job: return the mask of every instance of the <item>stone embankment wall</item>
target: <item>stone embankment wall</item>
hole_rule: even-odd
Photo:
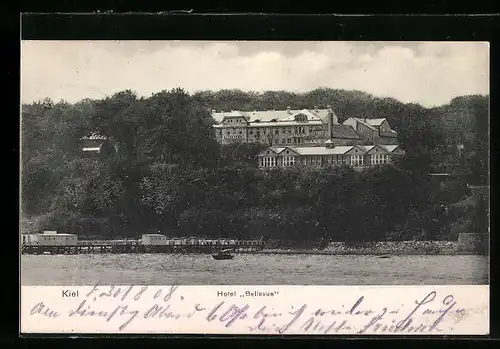
[[[322,250],[314,249],[266,249],[260,252],[266,253],[293,254],[303,253],[308,254],[343,255],[382,255],[386,254],[395,255],[443,255],[466,254],[481,254],[480,246],[469,241],[477,241],[470,237],[466,238],[462,237],[463,242],[443,241],[398,241],[376,242],[368,244],[364,246],[350,246],[342,242],[331,242],[328,247]],[[465,241],[469,242],[466,245]]]
[[[454,254],[458,251],[456,242],[444,241],[389,241],[387,242],[378,242],[364,246],[346,246],[345,243],[340,242],[335,242],[329,245],[325,250],[325,252],[333,252],[355,254],[391,254],[398,255],[421,254],[446,254],[444,255]]]
[[[488,235],[484,234],[470,233],[460,233],[458,237],[458,242],[457,246],[458,252],[463,253],[474,253],[476,252],[481,253],[485,253],[488,249]]]

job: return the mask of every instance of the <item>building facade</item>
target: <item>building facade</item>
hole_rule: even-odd
[[[220,112],[213,112],[212,116],[217,123],[214,127],[216,138],[220,144],[227,144],[240,142],[259,143],[270,145],[300,145],[304,146],[313,145],[319,145],[324,141],[326,136],[324,123],[330,113],[338,125],[338,119],[331,108],[323,109],[314,108],[313,110],[306,109],[300,110],[293,110],[288,108],[285,110],[273,110],[248,112],[240,111],[232,111],[228,113]],[[357,134],[352,133],[348,137],[360,138]]]
[[[333,167],[348,166],[359,169],[380,165],[393,163],[394,159],[404,154],[404,151],[397,145],[363,145],[341,146],[331,146],[332,142],[328,142],[326,146],[314,147],[271,147],[261,152],[258,156],[258,163],[260,168],[264,169],[281,167],[286,168],[297,166],[303,166],[320,168],[323,167]]]
[[[118,149],[116,144],[113,145],[108,137],[101,135],[97,133],[92,133],[86,136],[85,136],[80,139],[80,143],[82,154],[87,157],[93,157],[97,156],[106,157],[117,153]]]
[[[295,146],[301,147],[325,145],[327,140],[332,140],[335,145],[343,146],[369,143],[374,143],[374,138],[385,144],[394,144],[398,134],[391,129],[386,119],[373,119],[373,125],[368,122],[359,126],[353,120],[349,119],[341,125],[338,121],[338,117],[331,107],[327,106],[326,110],[317,108],[297,110],[289,108],[285,110],[275,110],[247,112],[243,111],[219,112],[213,111],[212,116],[216,123],[214,127],[216,139],[220,144],[243,143],[259,143],[271,146]]]
[[[389,123],[386,118],[367,119],[353,118],[349,118],[342,124],[351,126],[366,142],[370,142],[372,144],[384,144],[393,145],[397,144],[397,132],[392,129]]]

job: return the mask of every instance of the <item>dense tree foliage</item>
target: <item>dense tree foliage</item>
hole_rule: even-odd
[[[428,109],[416,104],[404,104],[390,98],[377,98],[363,92],[321,89],[302,94],[278,91],[260,93],[226,90],[216,92],[204,91],[190,95],[179,89],[158,93],[148,98],[137,97],[133,91],[124,91],[102,100],[84,100],[75,104],[45,100],[22,107],[22,205],[23,229],[35,231],[39,229],[60,229],[77,232],[83,236],[118,237],[135,237],[147,231],[160,230],[167,235],[254,238],[299,242],[324,238],[354,242],[388,239],[454,239],[456,234],[452,227],[458,219],[469,221],[475,230],[486,230],[484,204],[475,210],[444,209],[467,197],[469,191],[463,182],[453,186],[432,180],[427,174],[431,171],[451,168],[472,172],[477,182],[488,178],[488,97],[478,96],[458,97],[446,106]],[[256,165],[256,156],[264,147],[258,144],[237,144],[221,146],[214,140],[210,110],[244,110],[324,107],[333,106],[341,122],[349,117],[385,117],[399,133],[399,140],[407,155],[394,166],[379,166],[360,173],[348,168],[311,169],[298,167],[286,170],[259,171]],[[79,138],[91,132],[107,135],[116,152],[101,156],[83,156]]]

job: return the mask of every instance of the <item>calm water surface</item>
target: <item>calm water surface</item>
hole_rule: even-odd
[[[21,255],[21,285],[90,285],[98,282],[104,284],[159,284],[166,285],[176,283],[186,285],[210,284],[215,285],[351,285],[388,285],[431,284],[451,285],[456,284],[488,284],[488,257],[480,256],[395,256],[388,259],[382,259],[371,256],[280,255],[236,255],[233,260],[221,261],[214,260],[210,255],[131,254],[118,255],[112,254],[103,254],[87,255]]]

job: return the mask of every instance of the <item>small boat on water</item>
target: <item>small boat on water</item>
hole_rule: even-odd
[[[384,255],[379,255],[376,257],[381,258],[388,258],[392,257],[388,254],[382,254]]]
[[[212,257],[217,260],[230,260],[234,258],[234,255],[231,254],[231,249],[226,249],[224,250],[219,251],[216,253],[212,254]]]

